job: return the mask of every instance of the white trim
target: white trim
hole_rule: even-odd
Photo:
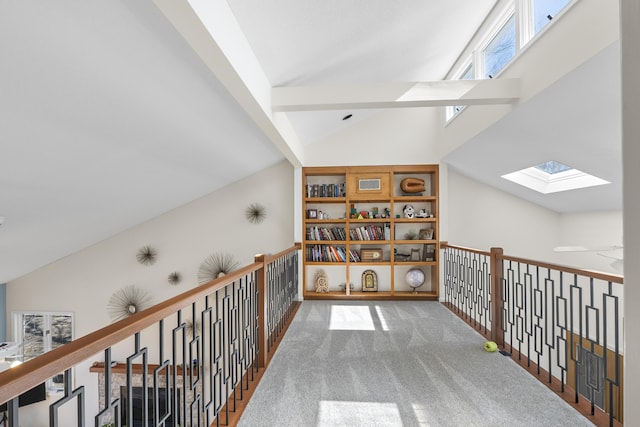
[[[473,67],[473,74],[472,78],[475,79],[477,78],[476,72],[477,68],[474,61],[474,55],[469,55],[466,60],[461,63],[462,65],[457,68],[452,77],[451,80],[461,80],[461,78],[467,71],[469,67]],[[462,105],[460,110],[456,111],[453,109],[457,106],[446,106],[445,109],[445,119],[446,123],[447,123],[454,118],[467,107]]]
[[[515,58],[519,55],[518,38],[517,24],[518,20],[514,10],[514,12],[508,16],[502,23],[498,30],[487,42],[480,51],[480,55],[481,59],[480,62],[482,65],[482,73],[480,77],[481,79],[490,78],[496,78],[501,75],[503,71],[512,61]],[[507,28],[507,24],[513,19],[514,43],[514,53],[504,65],[493,75],[485,77],[486,71],[486,65],[485,61],[486,51],[490,44],[494,42],[501,31]]]
[[[476,70],[475,70],[477,78],[482,79],[484,78],[485,71],[484,52],[488,46],[505,26],[511,17],[514,16],[516,22],[518,18],[515,14],[515,6],[512,1],[499,14],[491,26],[480,41],[475,50],[477,59],[476,64]],[[514,58],[518,56],[519,50],[516,42],[516,51],[514,55],[496,75],[491,78],[497,78],[506,67]]]
[[[517,21],[519,25],[517,29],[517,36],[519,36],[518,45],[520,50],[534,37],[533,6],[534,0],[518,0],[516,5]]]
[[[528,18],[530,21],[532,35],[529,39],[525,41],[524,45],[521,48],[521,52],[523,52],[536,42],[536,40],[540,38],[542,34],[543,34],[567,13],[573,7],[581,0],[570,0],[558,13],[556,16],[554,16],[552,21],[546,25],[537,33],[533,33],[534,29],[533,18],[533,5],[532,7],[530,16]]]

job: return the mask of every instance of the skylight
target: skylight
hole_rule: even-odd
[[[552,160],[541,164],[534,166],[535,168],[540,170],[550,175],[552,175],[573,169],[571,167],[556,161]]]
[[[600,178],[591,175],[556,161],[551,160],[543,163],[508,174],[501,177],[541,193],[546,194],[608,184],[609,182]]]

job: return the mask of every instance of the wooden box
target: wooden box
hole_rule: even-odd
[[[362,262],[375,262],[382,261],[382,249],[378,248],[367,248],[360,250],[360,257]]]

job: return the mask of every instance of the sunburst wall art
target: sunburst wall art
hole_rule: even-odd
[[[154,264],[157,259],[157,251],[153,248],[149,246],[143,246],[137,251],[136,258],[140,264],[147,265],[149,266]]]
[[[188,337],[190,338],[194,338],[194,336],[199,336],[200,334],[200,321],[196,319],[195,328],[193,323],[191,320],[187,320],[183,323],[185,323],[185,331]]]
[[[179,284],[181,282],[182,278],[181,274],[178,272],[173,272],[169,274],[167,280],[170,285],[175,286]]]
[[[234,259],[233,255],[226,253],[214,253],[207,257],[200,265],[198,273],[198,283],[202,285],[212,280],[227,274],[237,268],[240,264]]]
[[[152,298],[149,293],[133,285],[130,285],[115,292],[110,298],[107,307],[110,316],[114,322],[130,316],[147,308],[152,305]]]
[[[246,209],[245,214],[248,221],[252,223],[261,223],[266,217],[266,211],[265,207],[257,203],[253,203]]]

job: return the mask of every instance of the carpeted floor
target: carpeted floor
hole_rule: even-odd
[[[498,353],[488,353],[483,350],[484,339],[438,302],[392,301],[347,302],[343,301],[304,301],[301,306],[239,423],[243,427],[276,426],[308,427],[315,426],[528,426],[589,426],[593,425],[561,399],[508,358]]]

